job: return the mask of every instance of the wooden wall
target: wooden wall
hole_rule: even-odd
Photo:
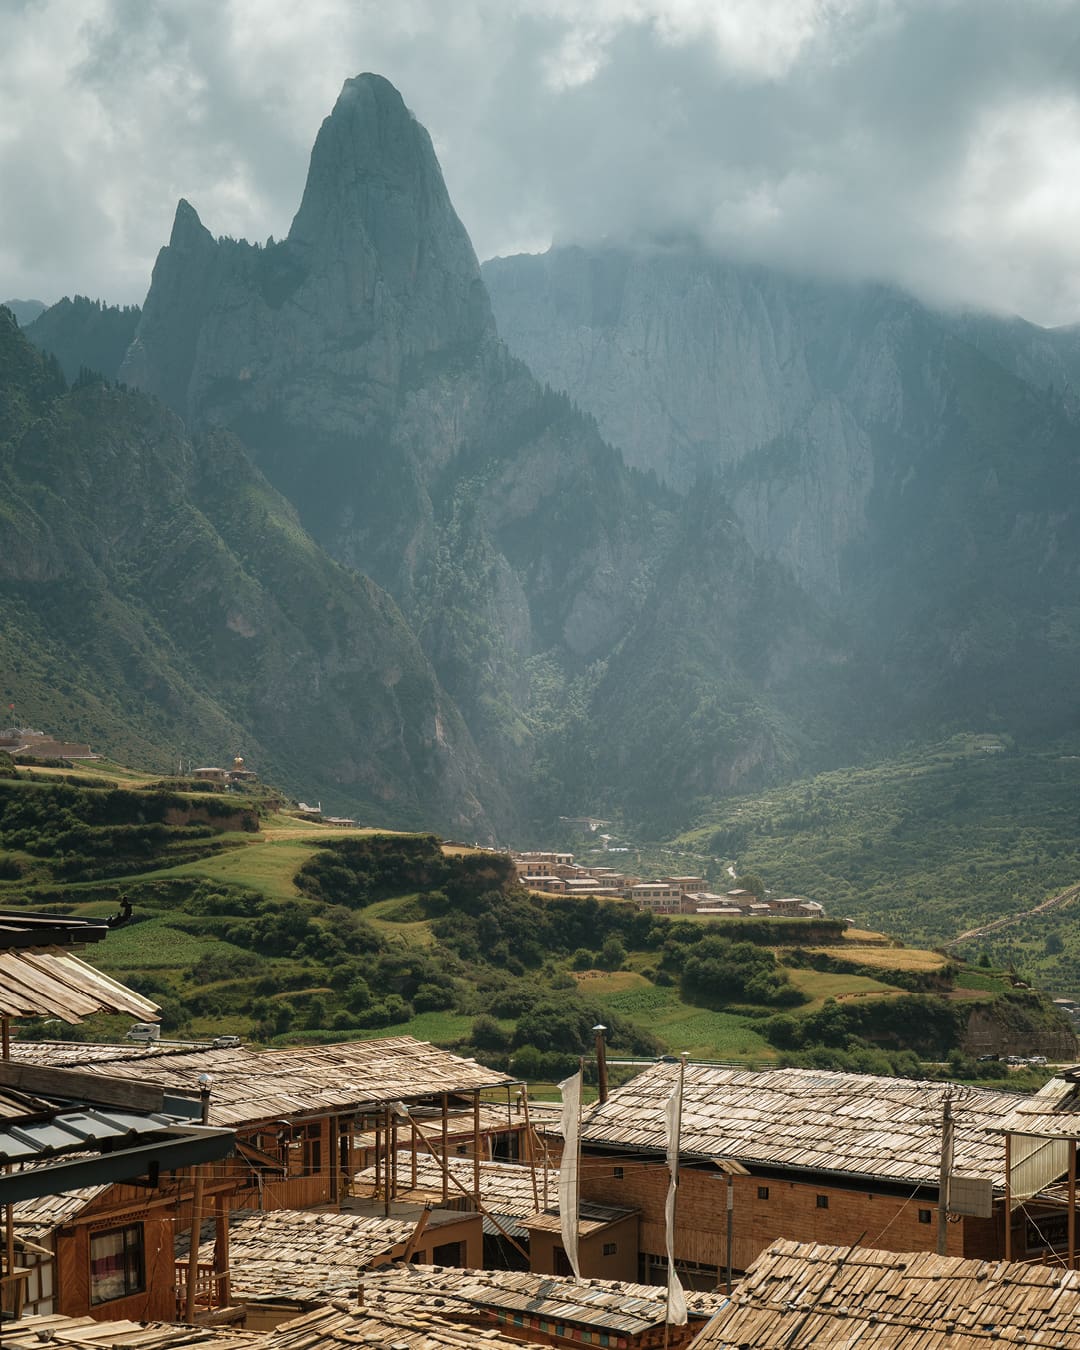
[[[62,1315],[83,1316],[89,1314],[100,1320],[132,1319],[137,1320],[174,1321],[176,1313],[173,1234],[171,1215],[150,1212],[140,1215],[113,1216],[57,1231],[57,1309]],[[145,1289],[139,1293],[90,1306],[90,1234],[136,1223],[143,1225]]]

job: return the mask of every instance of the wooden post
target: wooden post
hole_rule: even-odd
[[[382,1175],[380,1145],[380,1132],[379,1116],[376,1112],[374,1119],[375,1176],[374,1183],[374,1198],[378,1198],[381,1188]]]
[[[388,1217],[390,1213],[391,1199],[391,1159],[389,1150],[391,1129],[390,1116],[390,1109],[387,1105],[384,1109],[383,1131],[385,1154],[384,1177],[384,1216]]]
[[[12,1276],[15,1268],[14,1217],[14,1206],[9,1203],[5,1208],[5,1263],[4,1272],[8,1277]],[[0,1021],[0,1056],[4,1062],[10,1061],[10,1019],[4,1016]],[[10,1164],[3,1169],[8,1173],[13,1169]],[[17,1291],[13,1283],[12,1288],[18,1302]]]
[[[1067,1224],[1068,1246],[1068,1266],[1070,1270],[1075,1269],[1076,1245],[1076,1151],[1077,1143],[1076,1139],[1069,1139],[1068,1175],[1068,1209]]]
[[[1005,1222],[1004,1245],[1004,1259],[1009,1262],[1012,1258],[1012,1218],[1011,1155],[1011,1134],[1006,1133],[1005,1138]]]
[[[223,1193],[217,1197],[215,1227],[215,1271],[217,1287],[217,1302],[219,1307],[224,1308],[229,1306],[231,1301],[231,1289],[229,1243],[230,1233],[228,1196]]]
[[[603,1105],[608,1099],[608,1078],[606,1056],[606,1048],[604,1036],[607,1028],[601,1024],[594,1026],[598,1082],[598,1100]]]
[[[194,1185],[191,1210],[191,1219],[185,1309],[185,1322],[194,1323],[198,1272],[198,1261],[204,1189],[204,1167],[200,1164],[194,1168]],[[201,1122],[205,1126],[209,1120],[210,1090],[208,1078],[200,1084]]]
[[[727,1178],[726,1199],[727,1221],[727,1253],[726,1276],[726,1293],[729,1298],[732,1290],[733,1249],[733,1222],[734,1200],[734,1174],[729,1172]]]
[[[412,1150],[411,1159],[411,1188],[414,1192],[417,1187],[417,1133],[415,1120],[410,1111],[411,1139],[411,1146]]]
[[[475,1089],[473,1108],[473,1147],[474,1151],[473,1166],[473,1184],[475,1197],[479,1202],[481,1193],[480,1172],[480,1091]]]
[[[445,1206],[448,1199],[448,1094],[444,1092],[441,1096],[441,1145],[442,1167],[442,1201]]]
[[[391,1201],[396,1200],[398,1187],[398,1118],[396,1113],[391,1110],[390,1119],[390,1143],[391,1149],[388,1167],[388,1176],[391,1181]]]

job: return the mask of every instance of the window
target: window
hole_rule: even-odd
[[[757,1198],[760,1200],[768,1200],[769,1196],[769,1188],[766,1186],[757,1186]]]
[[[90,1235],[90,1304],[95,1305],[143,1291],[145,1286],[144,1243],[142,1223]]]
[[[920,1208],[918,1211],[918,1222],[921,1224],[930,1224],[932,1217],[932,1213],[930,1209]]]
[[[829,1197],[826,1195],[818,1194],[816,1197],[816,1207],[819,1209],[827,1209],[829,1206]]]
[[[615,1166],[613,1169],[613,1177],[616,1179],[623,1179],[624,1175],[624,1169],[620,1166]]]
[[[617,1254],[617,1243],[613,1242],[605,1243],[604,1242],[602,1251],[604,1256],[612,1256]]]

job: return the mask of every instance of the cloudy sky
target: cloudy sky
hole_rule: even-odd
[[[53,299],[76,291],[118,302],[141,301],[179,196],[191,199],[211,232],[257,239],[285,234],[299,200],[312,139],[346,77],[370,69],[390,78],[432,135],[454,200],[481,258],[572,241],[691,228],[719,251],[816,271],[890,279],[944,303],[979,303],[1050,324],[1080,321],[1080,0],[303,0],[0,0],[0,297]]]

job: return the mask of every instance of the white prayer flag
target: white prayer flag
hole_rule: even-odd
[[[665,1207],[666,1231],[666,1244],[668,1264],[667,1307],[666,1321],[673,1325],[685,1325],[687,1321],[687,1310],[683,1290],[675,1270],[674,1253],[674,1234],[682,1102],[682,1072],[679,1076],[666,1104],[665,1113],[667,1148],[667,1163],[671,1177]]]
[[[559,1194],[560,1224],[564,1250],[576,1279],[581,1280],[578,1250],[579,1224],[579,1137],[582,1085],[582,1070],[558,1084],[562,1099],[562,1114],[561,1125],[564,1143],[559,1175]]]

